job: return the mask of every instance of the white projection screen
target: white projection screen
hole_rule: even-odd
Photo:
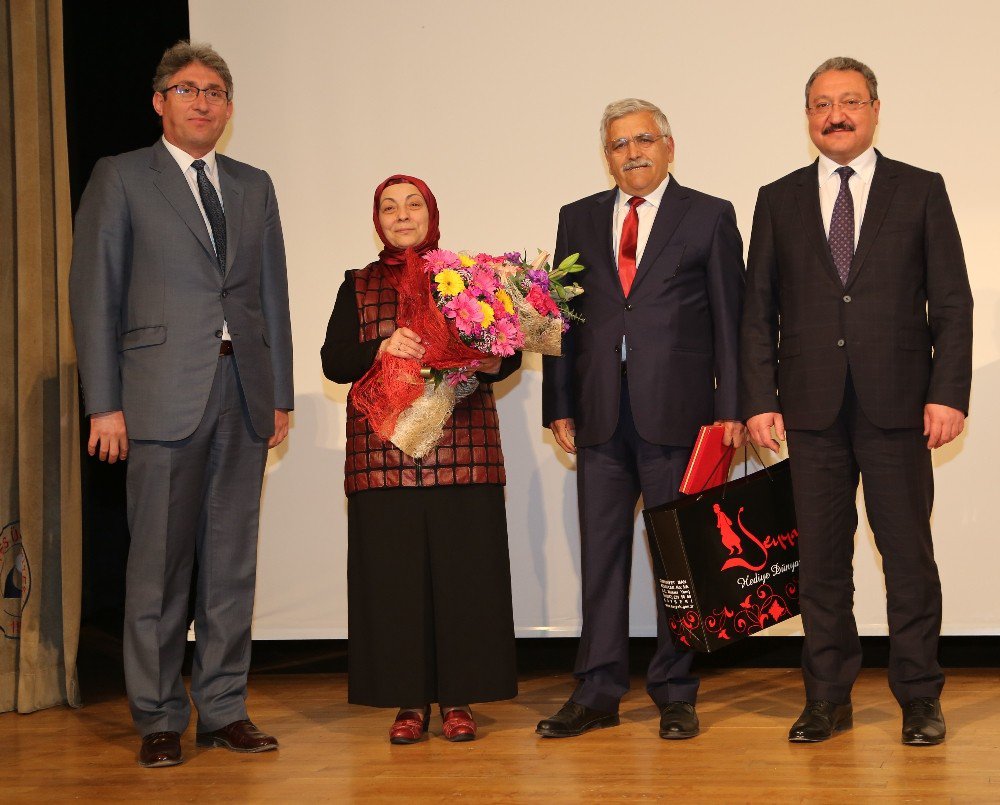
[[[268,171],[276,184],[286,239],[295,348],[296,406],[289,440],[269,457],[263,500],[254,637],[261,639],[346,638],[346,514],[343,479],[346,388],[325,381],[318,358],[332,304],[346,270],[368,264],[379,250],[371,221],[372,190],[385,176],[402,171],[424,178],[440,200],[442,247],[495,252],[553,248],[558,209],[570,201],[610,187],[596,130],[605,103],[628,95],[650,99],[667,112],[677,141],[673,173],[681,183],[733,201],[746,244],[758,187],[814,159],[802,108],[804,83],[813,68],[830,55],[850,55],[870,64],[879,78],[883,112],[876,144],[886,155],[944,174],[962,234],[976,303],[972,413],[963,436],[933,456],[936,474],[935,544],[944,587],[944,633],[952,635],[1000,635],[1000,598],[996,594],[998,546],[994,501],[1000,382],[1000,184],[996,52],[1000,7],[994,0],[896,3],[881,0],[617,3],[594,0],[343,2],[336,0],[190,0],[192,38],[211,42],[227,60],[235,77],[235,113],[220,150]],[[579,553],[574,466],[541,426],[541,360],[529,354],[521,371],[497,387],[508,479],[507,502],[516,630],[520,637],[580,634]],[[884,586],[870,529],[863,523],[856,540],[856,616],[863,635],[886,634]],[[630,633],[655,634],[652,581],[642,524],[637,519]],[[767,633],[799,634],[798,618]]]

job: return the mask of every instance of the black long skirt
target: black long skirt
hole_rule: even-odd
[[[411,707],[436,702],[453,705],[514,698],[517,686],[508,543],[503,486],[479,485],[381,489],[356,493],[348,497],[349,702],[382,707]]]

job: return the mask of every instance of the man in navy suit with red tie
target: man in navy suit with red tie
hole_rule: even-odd
[[[600,123],[607,164],[617,187],[569,204],[560,211],[555,263],[576,251],[587,270],[578,276],[586,292],[572,302],[584,320],[564,336],[562,356],[544,358],[543,420],[562,449],[577,456],[583,615],[581,640],[574,674],[578,683],[568,702],[552,717],[539,722],[536,732],[545,737],[567,737],[618,724],[619,701],[628,689],[628,604],[635,511],[640,494],[647,508],[675,499],[699,427],[713,422],[726,423],[726,443],[743,443],[737,396],[738,328],[744,289],[742,245],[732,204],[682,186],[668,173],[675,149],[667,117],[654,104],[634,98],[610,103]],[[674,648],[663,614],[657,606],[658,648],[647,673],[647,691],[661,711],[660,736],[669,739],[694,737],[700,729],[694,705],[699,681],[690,674],[692,655]]]

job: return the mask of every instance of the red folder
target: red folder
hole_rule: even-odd
[[[734,448],[723,444],[725,425],[707,425],[701,427],[681,483],[679,491],[684,494],[697,494],[709,488],[721,485],[726,480]]]

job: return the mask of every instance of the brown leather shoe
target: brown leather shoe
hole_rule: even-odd
[[[165,731],[152,733],[143,737],[138,756],[138,764],[145,768],[153,768],[179,765],[184,762],[181,750],[180,737],[179,732]]]
[[[238,720],[212,732],[198,733],[196,740],[198,746],[205,747],[213,747],[220,746],[235,752],[256,753],[278,749],[278,743],[277,739],[262,732],[249,720]]]

